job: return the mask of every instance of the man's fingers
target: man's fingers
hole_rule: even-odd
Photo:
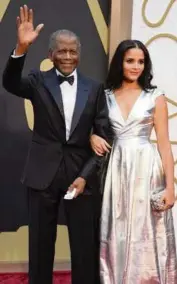
[[[39,34],[43,28],[44,26],[44,24],[39,24],[36,28],[35,30],[37,34]]]
[[[76,187],[76,194],[75,192],[74,198],[76,198],[81,194],[84,192],[80,189],[77,189]]]
[[[74,188],[75,187],[74,184],[71,184],[68,189],[70,191],[72,191]]]
[[[20,17],[18,16],[16,20],[17,30],[19,27],[21,22],[20,21]]]
[[[32,23],[33,23],[33,10],[31,8],[29,11],[29,22]]]
[[[24,11],[23,7],[20,7],[20,21],[21,23],[24,22]]]
[[[76,194],[75,192],[74,198],[76,198],[80,193],[78,189],[76,189]]]
[[[24,5],[23,9],[24,11],[24,21],[26,21],[27,23],[28,19],[28,9],[27,5]]]

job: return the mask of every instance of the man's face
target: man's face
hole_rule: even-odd
[[[54,65],[54,67],[58,70],[64,75],[66,76],[71,74],[76,68],[79,62],[79,48],[76,39],[72,37],[66,35],[62,35],[57,39],[56,48],[52,51],[51,51],[49,56]]]

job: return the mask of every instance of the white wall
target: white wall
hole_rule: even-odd
[[[153,64],[154,76],[154,83],[165,92],[166,97],[168,98],[169,122],[169,131],[175,162],[175,178],[177,183],[177,1],[171,0],[133,0],[133,7],[132,32],[131,38],[138,39],[145,43],[149,49]],[[177,236],[177,203],[174,208],[174,221],[176,233]],[[154,134],[152,138],[156,138]],[[175,185],[177,189],[177,184],[175,184]]]

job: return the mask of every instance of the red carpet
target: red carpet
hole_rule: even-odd
[[[0,273],[0,283],[3,284],[28,284],[28,277],[26,273]],[[54,272],[54,284],[69,284],[71,283],[70,276],[70,272]]]

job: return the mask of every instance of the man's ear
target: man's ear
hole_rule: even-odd
[[[52,50],[49,50],[48,54],[48,58],[53,62],[53,54]]]

